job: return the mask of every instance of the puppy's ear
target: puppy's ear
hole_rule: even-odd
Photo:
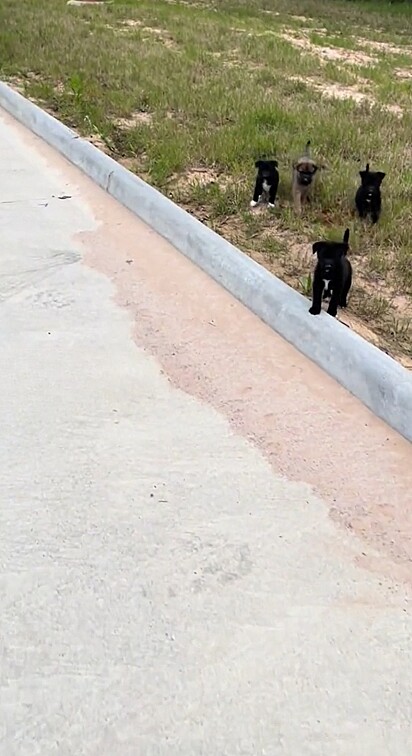
[[[350,233],[350,229],[348,228],[347,228],[344,233],[343,238],[343,242],[348,245]]]
[[[376,175],[378,186],[380,186],[382,182],[386,175],[386,173],[379,171],[376,174]]]
[[[260,169],[262,167],[263,161],[261,160],[257,160],[255,163],[255,168]]]
[[[278,167],[278,161],[276,160],[272,160],[271,163],[273,166],[274,167]]]
[[[323,250],[324,246],[324,242],[320,241],[318,241],[312,245],[312,252],[313,254],[317,254]]]

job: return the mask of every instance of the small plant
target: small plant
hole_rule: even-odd
[[[83,77],[79,74],[73,74],[69,80],[69,85],[72,92],[74,96],[76,101],[79,102],[83,100],[84,84]]]
[[[393,336],[398,340],[403,340],[410,334],[411,318],[402,318],[393,316],[391,320],[391,324],[390,329]]]
[[[305,296],[310,297],[312,292],[312,275],[310,272],[308,275],[299,278],[299,285],[301,290],[304,295]]]

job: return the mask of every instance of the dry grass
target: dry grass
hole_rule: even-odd
[[[412,241],[409,234],[412,181],[410,137],[412,121],[409,106],[412,71],[412,8],[339,0],[161,0],[132,0],[93,7],[67,7],[65,0],[0,0],[1,17],[2,77],[161,190],[303,293],[309,293],[311,265],[310,242],[323,236],[340,238],[343,228],[350,225],[355,282],[349,310],[341,319],[410,367],[412,363]],[[300,220],[292,214],[290,198],[291,164],[308,138],[324,168],[314,204]],[[374,229],[359,223],[351,213],[359,169],[367,162],[388,173],[383,185],[384,212],[380,224]],[[278,157],[281,177],[279,202],[274,212],[248,210],[254,175],[254,160],[264,155]]]

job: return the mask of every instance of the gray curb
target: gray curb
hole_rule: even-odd
[[[91,178],[101,187],[145,222],[232,294],[274,330],[356,396],[373,412],[412,442],[412,377],[406,369],[352,331],[325,313],[315,317],[308,314],[308,300],[275,277],[236,248],[157,191],[31,102],[0,81],[0,106],[59,152]]]

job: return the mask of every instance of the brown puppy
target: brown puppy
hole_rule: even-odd
[[[318,167],[310,154],[310,141],[308,141],[303,156],[298,159],[293,167],[292,192],[295,212],[299,215],[301,214],[302,206],[305,202],[309,202],[312,190],[314,177],[318,169]]]

